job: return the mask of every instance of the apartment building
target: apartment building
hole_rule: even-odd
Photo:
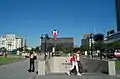
[[[24,47],[25,43],[24,45],[25,42],[23,41],[24,39],[19,37],[14,34],[7,34],[1,37],[0,38],[0,48],[3,47],[4,47],[9,51],[11,51],[21,47]]]

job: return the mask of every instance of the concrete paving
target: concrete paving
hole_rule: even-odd
[[[111,76],[103,74],[99,74],[89,73],[88,75],[88,73],[81,76],[77,76],[73,75],[69,76],[68,75],[59,73],[60,74],[51,74],[53,73],[49,74],[48,74],[44,76],[39,76],[35,73],[30,73],[27,71],[29,66],[29,60],[26,60],[22,61],[6,65],[0,66],[0,79],[120,79],[120,77],[115,76]],[[41,60],[41,62],[44,58],[44,56],[38,56],[38,60]],[[36,63],[37,65],[37,62]]]
[[[103,74],[97,74],[93,73],[85,74],[81,76],[71,75],[69,76],[65,74],[60,73],[58,74],[48,74],[44,76],[37,76],[33,78],[38,79],[120,79],[120,77],[115,76],[111,76]]]
[[[29,63],[28,65],[29,61],[30,60],[24,60],[19,62],[18,62],[6,65],[4,65],[0,66],[0,79],[31,79],[34,75],[36,73],[30,73],[27,71],[29,66],[28,67]]]

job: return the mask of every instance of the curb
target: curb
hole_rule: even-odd
[[[31,75],[29,79],[36,79],[37,75],[35,72],[32,76]]]

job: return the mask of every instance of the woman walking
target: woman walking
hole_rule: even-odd
[[[77,55],[74,53],[72,57],[71,56],[70,61],[72,65],[72,67],[68,70],[70,71],[66,73],[69,75],[71,75],[71,74],[74,69],[75,68],[77,72],[77,75],[81,76],[80,72],[79,71],[77,60]]]

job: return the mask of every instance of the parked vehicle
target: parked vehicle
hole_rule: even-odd
[[[0,52],[0,56],[3,56],[3,52]]]
[[[114,49],[106,49],[102,52],[102,56],[105,58],[114,58]]]
[[[118,59],[120,59],[120,49],[116,49],[114,53],[114,57]]]
[[[26,57],[24,58],[29,58],[29,53],[22,53],[22,56]]]

